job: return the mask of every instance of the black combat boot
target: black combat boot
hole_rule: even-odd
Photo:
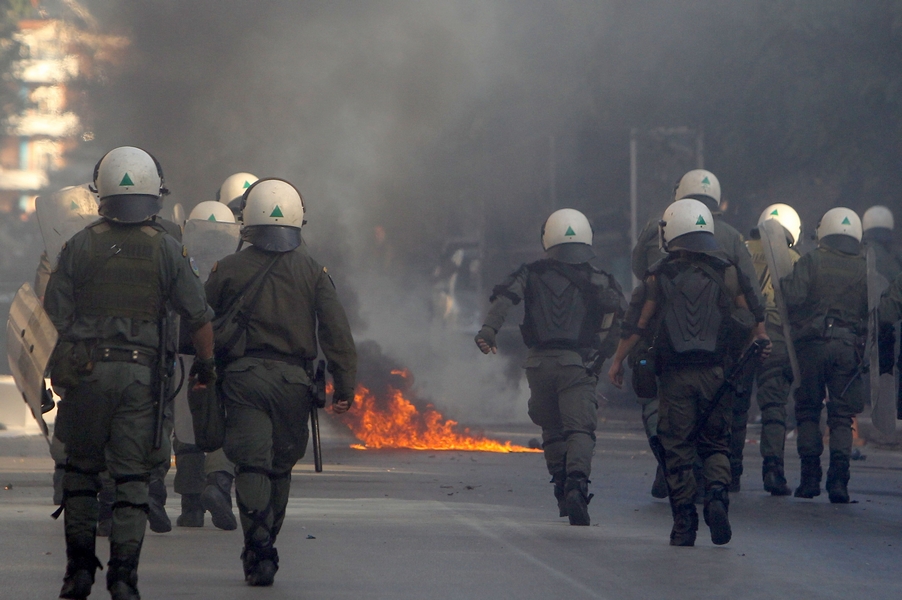
[[[651,490],[651,494],[654,498],[663,499],[668,497],[668,489],[666,479],[663,470],[659,464],[656,469],[655,478]]]
[[[96,570],[103,567],[92,550],[75,550],[68,552],[69,556],[63,584],[58,598],[70,600],[81,600],[89,596],[95,579]]]
[[[831,503],[849,503],[850,499],[847,488],[847,485],[850,478],[850,467],[849,458],[838,453],[831,452],[830,462],[827,474],[826,485],[826,489]]]
[[[675,546],[689,547],[694,546],[698,524],[698,515],[694,504],[686,504],[672,507],[674,524],[670,536],[670,545]]]
[[[138,560],[137,556],[129,556],[125,557],[111,558],[108,564],[107,581],[107,588],[110,593],[112,600],[140,600],[140,595],[137,588],[138,577],[137,572]]]
[[[270,544],[266,546],[250,545],[246,544],[241,556],[246,582],[249,586],[271,586],[279,566],[279,559],[277,549]]]
[[[557,501],[559,512],[559,517],[567,517],[568,515],[566,508],[565,495],[565,489],[566,473],[562,472],[561,473],[557,473],[552,477],[551,481],[554,485],[554,495]]]
[[[176,522],[177,526],[182,527],[203,527],[204,523],[204,509],[201,502],[201,494],[181,494],[181,513]]]
[[[590,525],[590,518],[588,513],[587,506],[594,494],[588,494],[588,479],[582,472],[574,472],[568,474],[565,486],[565,506],[570,525],[585,526]]]
[[[813,498],[820,495],[820,483],[822,476],[822,470],[819,456],[815,457],[806,456],[801,458],[801,479],[799,487],[794,491],[794,496],[800,498]]]
[[[237,521],[232,511],[231,489],[234,476],[224,471],[217,471],[207,475],[206,486],[201,495],[201,502],[204,509],[211,513],[212,521],[215,527],[225,530],[235,530],[237,526]]]
[[[721,485],[712,485],[706,492],[704,510],[704,522],[709,526],[711,535],[712,542],[716,545],[723,545],[727,543],[731,540],[732,532],[728,517],[729,495],[727,488]]]
[[[161,533],[166,533],[171,531],[172,527],[171,522],[165,510],[165,505],[167,497],[167,492],[165,484],[162,480],[157,479],[149,481],[149,499],[148,524],[152,532]]]
[[[763,462],[762,473],[764,489],[773,496],[786,496],[793,493],[787,484],[784,473],[784,467],[782,459],[775,457],[766,457]]]

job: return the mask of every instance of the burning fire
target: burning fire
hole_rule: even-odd
[[[359,383],[355,392],[355,401],[352,410],[342,416],[342,420],[362,443],[351,445],[356,449],[401,448],[420,450],[455,450],[497,452],[541,452],[541,450],[515,445],[510,441],[501,442],[471,432],[469,428],[461,429],[456,421],[444,418],[441,413],[428,403],[422,413],[405,394],[403,388],[410,390],[410,373],[405,369],[391,370],[392,382],[386,383],[383,393],[377,394]]]

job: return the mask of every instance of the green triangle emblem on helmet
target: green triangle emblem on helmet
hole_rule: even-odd
[[[120,187],[129,186],[133,186],[135,185],[127,172],[126,172],[121,180],[119,185]]]
[[[770,214],[772,215],[779,216],[778,209],[774,209]]]
[[[705,185],[710,185],[710,181],[708,177],[706,175],[701,181],[702,184]]]
[[[842,222],[841,224],[844,225],[851,225],[850,221],[848,217],[845,217]]]
[[[703,216],[701,215],[699,215],[697,221],[696,220],[696,225],[707,225],[707,224]]]
[[[246,179],[242,187],[245,189],[249,188],[251,184]]]
[[[70,209],[72,210],[76,210],[80,207],[78,205],[75,201],[71,201],[70,205]]]
[[[566,233],[565,231],[565,236],[569,237],[570,236],[575,236],[576,234],[572,227],[573,226],[568,226]]]
[[[284,216],[279,206],[277,204],[274,209],[270,215],[271,218],[284,218]]]
[[[216,220],[215,215],[213,214],[211,214],[209,218],[206,220],[215,222]]]

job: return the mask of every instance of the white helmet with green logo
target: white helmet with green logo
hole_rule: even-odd
[[[243,198],[243,218],[242,239],[263,250],[283,252],[292,250],[301,244],[301,228],[304,223],[305,208],[301,194],[292,184],[285,180],[277,178],[266,178],[255,181],[246,191]]]
[[[125,223],[139,223],[149,219],[162,208],[162,195],[168,193],[164,186],[162,169],[154,157],[140,148],[124,146],[112,150],[102,157],[95,167],[94,172],[93,185],[100,199],[99,214],[109,220]]]
[[[721,200],[721,186],[716,176],[709,171],[702,169],[697,169],[687,172],[680,180],[674,194],[674,200],[679,200],[689,198],[701,201],[712,211],[717,211]]]
[[[876,205],[867,209],[862,218],[862,224],[864,232],[876,228],[888,229],[890,230],[894,229],[894,220],[892,212],[885,206]]]
[[[240,172],[231,175],[224,180],[217,192],[216,200],[228,206],[236,216],[240,215],[240,206],[241,200],[246,190],[259,179],[255,175],[244,172]]]
[[[719,247],[714,237],[714,224],[712,214],[708,207],[701,201],[693,199],[681,199],[673,203],[665,210],[659,225],[659,231],[661,246],[665,251],[686,250],[700,252],[717,251]]]
[[[583,213],[574,209],[560,209],[551,214],[547,219],[542,229],[542,240],[543,248],[549,257],[566,263],[577,264],[585,262],[596,256],[592,247],[593,232],[590,223]]]
[[[799,215],[791,206],[781,203],[771,205],[764,209],[759,218],[757,226],[761,226],[765,221],[773,219],[777,221],[786,231],[791,238],[790,243],[790,247],[799,241],[801,234],[801,221]]]
[[[860,218],[853,210],[843,207],[838,207],[829,210],[824,214],[819,223],[817,229],[817,238],[819,242],[826,237],[832,235],[842,235],[850,237],[860,242],[862,237],[862,227]]]
[[[194,207],[188,217],[188,221],[195,220],[199,220],[215,222],[236,223],[235,218],[232,212],[228,207],[221,203],[216,201],[203,201]]]

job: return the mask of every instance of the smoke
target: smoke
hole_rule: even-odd
[[[809,224],[834,203],[848,200],[855,209],[899,180],[886,169],[901,153],[880,152],[879,138],[858,133],[873,130],[892,140],[899,118],[885,119],[892,127],[856,121],[854,160],[841,171],[859,176],[870,197],[843,197],[850,184],[826,177],[852,131],[834,125],[837,101],[849,100],[844,81],[819,81],[819,49],[841,49],[847,26],[875,29],[881,10],[804,0],[787,9],[774,2],[567,0],[324,1],[320,2],[216,0],[153,3],[84,0],[101,30],[126,35],[132,40],[122,60],[87,90],[95,135],[73,153],[90,164],[112,147],[125,144],[145,147],[161,161],[174,199],[189,207],[212,198],[224,178],[237,171],[285,178],[297,185],[307,201],[309,223],[303,231],[312,253],[333,274],[359,340],[373,339],[414,372],[418,386],[442,408],[453,404],[459,420],[524,417],[522,382],[508,382],[509,362],[478,354],[472,341],[480,319],[445,327],[434,319],[432,273],[453,240],[475,243],[481,250],[484,292],[521,263],[538,258],[540,225],[552,210],[566,206],[584,211],[593,223],[601,263],[628,288],[628,144],[630,127],[689,126],[705,130],[706,166],[717,173],[732,207],[729,218],[741,231],[751,227],[764,205],[782,200],[797,206]],[[873,49],[855,54],[861,66],[879,62],[894,38],[882,29]],[[896,115],[888,100],[881,114],[870,100],[856,105],[857,114]],[[869,74],[851,59],[843,72]],[[798,138],[790,144],[778,136],[789,130]],[[673,183],[682,173],[664,173],[661,180]],[[503,352],[520,343],[509,334]],[[643,198],[664,208],[668,198]]]

